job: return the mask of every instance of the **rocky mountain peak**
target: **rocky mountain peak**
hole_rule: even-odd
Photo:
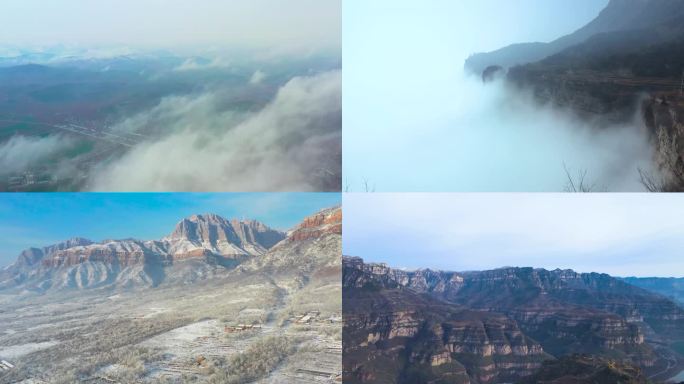
[[[301,241],[319,238],[324,235],[332,233],[337,234],[342,234],[342,210],[339,206],[334,208],[326,209],[304,219],[303,222],[290,232],[288,236],[288,241]]]
[[[42,292],[54,289],[77,288],[81,289],[105,286],[153,286],[164,281],[191,281],[208,278],[249,262],[253,266],[278,264],[281,268],[303,268],[308,271],[338,263],[341,243],[339,238],[329,237],[319,243],[297,242],[285,242],[286,233],[271,228],[257,220],[235,219],[229,220],[217,214],[197,214],[185,218],[178,222],[171,234],[159,240],[120,239],[95,242],[82,238],[75,238],[43,248],[29,248],[19,255],[16,262],[0,270],[0,290],[24,287]],[[341,213],[335,214],[335,210],[324,210],[296,228],[302,231],[313,230],[341,233]],[[292,245],[276,250],[274,246],[281,242]],[[265,262],[257,264],[262,258]]]
[[[215,214],[200,214],[193,215],[180,221],[176,226],[174,230],[168,238],[175,239],[183,239],[208,243],[214,243],[218,240],[229,240],[236,241],[238,240],[232,230],[232,226],[230,222],[222,217]]]
[[[80,237],[73,237],[57,245],[62,246],[68,248],[76,246],[82,246],[89,245],[93,243],[91,240]]]
[[[204,214],[195,214],[187,218],[186,220],[197,223],[203,222],[212,223],[227,223],[227,220],[220,216],[216,214],[212,213],[208,213]]]
[[[285,233],[275,230],[256,220],[243,220],[235,219],[229,220],[216,214],[207,214],[193,215],[180,221],[176,226],[174,230],[165,240],[171,244],[171,254],[184,253],[190,250],[200,247],[220,255],[260,255],[285,238]]]

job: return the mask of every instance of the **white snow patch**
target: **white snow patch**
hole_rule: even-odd
[[[19,345],[15,345],[6,347],[0,347],[0,356],[11,359],[20,357],[31,353],[37,351],[51,347],[60,343],[56,341],[45,341],[47,342],[32,343],[28,343]]]
[[[150,318],[170,311],[169,310],[168,308],[160,307],[152,307],[148,309],[150,311],[149,312],[141,317],[145,318]]]

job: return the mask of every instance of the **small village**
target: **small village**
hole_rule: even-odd
[[[323,316],[320,311],[313,310],[293,315],[282,322],[282,326],[276,326],[275,322],[259,323],[260,322],[230,324],[215,320],[208,320],[185,327],[169,335],[161,335],[143,344],[148,347],[164,344],[175,356],[171,359],[158,362],[149,368],[149,379],[177,380],[185,375],[202,375],[211,365],[211,361],[218,359],[225,358],[248,349],[250,345],[261,338],[271,336],[283,336],[307,339],[307,347],[299,353],[296,358],[287,359],[268,377],[256,383],[267,383],[277,379],[284,382],[312,383],[341,383],[341,361],[342,347],[341,340],[335,340],[321,332],[324,328],[341,327],[342,318],[341,313]],[[107,375],[100,375],[99,379],[107,379]]]

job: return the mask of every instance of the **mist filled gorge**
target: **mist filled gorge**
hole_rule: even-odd
[[[344,158],[348,172],[372,180],[379,190],[398,189],[401,183],[410,180],[409,190],[436,190],[441,187],[450,190],[479,191],[563,191],[568,181],[567,170],[573,178],[586,171],[586,181],[599,190],[640,190],[638,167],[650,169],[651,149],[645,132],[636,115],[633,121],[605,127],[593,121],[584,120],[569,110],[536,103],[528,93],[510,88],[501,80],[484,85],[477,77],[460,73],[445,83],[440,91],[432,87],[430,91],[441,94],[439,101],[420,93],[423,99],[407,101],[412,107],[410,111],[382,117],[383,122],[370,123],[376,128],[383,123],[385,128],[364,131],[364,140],[354,144],[351,151],[364,154]],[[407,113],[423,116],[419,122]],[[377,148],[388,148],[386,153],[377,153]],[[378,146],[384,137],[384,146]]]
[[[555,1],[537,8],[529,1],[517,6],[491,3],[455,5],[440,2],[432,10],[414,3],[388,11],[383,30],[373,28],[373,21],[381,13],[382,6],[355,6],[347,12],[353,20],[345,31],[345,67],[343,105],[345,128],[343,169],[346,189],[354,191],[503,191],[596,192],[680,190],[682,186],[681,151],[679,147],[682,102],[677,68],[684,68],[680,50],[684,34],[675,22],[681,15],[677,1],[649,2],[619,1],[579,2],[571,18],[567,6]],[[497,70],[484,76],[486,70]]]

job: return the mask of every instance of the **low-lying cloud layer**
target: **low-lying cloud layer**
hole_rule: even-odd
[[[28,168],[46,160],[62,151],[69,149],[74,145],[73,141],[60,135],[53,135],[45,137],[29,137],[17,135],[5,142],[0,144],[0,174],[7,174],[17,172],[23,172]]]
[[[341,71],[333,71],[313,76],[293,78],[280,89],[272,102],[256,113],[240,113],[223,107],[220,92],[208,92],[198,96],[177,96],[165,98],[157,107],[123,121],[117,128],[129,131],[139,131],[146,127],[157,127],[163,137],[142,143],[120,158],[93,171],[90,186],[92,190],[149,191],[255,191],[332,190],[340,188],[341,124]]]
[[[480,79],[454,71],[452,76],[436,80],[428,75],[423,80],[410,73],[406,82],[396,81],[380,98],[377,84],[361,85],[350,83],[351,92],[345,92],[345,150],[344,163],[345,179],[352,190],[359,190],[365,179],[380,191],[564,191],[568,180],[564,166],[576,180],[586,171],[585,182],[596,190],[621,191],[643,190],[639,180],[638,168],[650,169],[652,151],[641,123],[635,115],[634,123],[620,126],[608,126],[579,119],[570,111],[539,105],[530,96],[516,90],[508,89],[503,81],[483,85]],[[359,94],[361,90],[368,91],[366,95]]]

